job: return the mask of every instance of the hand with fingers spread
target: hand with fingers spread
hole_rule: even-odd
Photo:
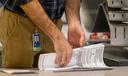
[[[67,41],[66,39],[62,38],[61,40],[57,40],[53,41],[55,50],[56,50],[56,56],[55,63],[60,67],[62,67],[68,64],[70,61],[72,54],[72,49],[70,45]]]

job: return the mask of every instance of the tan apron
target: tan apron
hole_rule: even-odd
[[[32,35],[34,32],[35,26],[29,18],[21,16],[15,13],[11,12],[7,10],[4,10],[2,13],[1,17],[0,15],[0,41],[1,41],[3,46],[2,57],[2,65],[3,67],[12,68],[31,68],[33,65],[34,57],[32,49]],[[41,49],[42,49],[40,53],[44,53],[55,52],[54,49],[52,41],[45,35],[44,35],[42,31],[41,32],[39,28],[38,31],[40,31],[41,35],[40,37],[41,41]],[[61,29],[62,21],[59,19],[55,20],[52,21]],[[34,65],[35,66],[37,66],[38,58],[39,57],[35,57],[36,59]]]

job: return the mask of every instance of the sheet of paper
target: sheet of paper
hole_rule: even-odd
[[[103,59],[104,45],[102,44],[94,44],[96,45],[92,45],[81,47],[82,48],[73,49],[73,53],[70,63],[66,66],[62,68],[58,68],[55,63],[55,59],[56,55],[55,53],[41,54],[39,58],[39,61],[38,66],[40,70],[54,71],[58,71],[69,70],[67,71],[72,70],[88,70],[97,69],[95,68],[100,69],[106,69],[104,68],[108,69],[108,68],[104,63]]]
[[[81,57],[82,55],[81,59],[82,58],[81,62],[83,67],[105,67],[106,65],[104,63],[103,59],[104,45],[100,44],[96,44],[98,45],[92,45],[85,47],[81,48]]]
[[[56,54],[54,53],[49,53],[45,54],[41,54],[39,58],[38,64],[38,68],[41,70],[47,70],[50,69],[48,70],[53,69],[59,69],[61,68],[57,68],[59,67],[55,64],[55,60]],[[62,69],[66,69],[70,68],[75,67],[77,66],[77,62],[79,53],[79,51],[74,51],[73,55],[72,56],[71,60],[69,64],[63,68]]]
[[[22,69],[1,69],[1,71],[6,73],[13,74],[31,74],[36,73],[38,72],[34,70]]]

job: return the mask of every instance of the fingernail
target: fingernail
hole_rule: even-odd
[[[60,64],[60,67],[64,67],[66,65],[64,64]]]

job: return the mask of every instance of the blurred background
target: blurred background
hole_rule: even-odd
[[[81,20],[85,27],[86,27],[87,31],[90,31],[88,32],[92,31],[93,27],[95,23],[98,12],[99,6],[99,4],[103,3],[104,0],[81,0],[83,1],[81,7]]]

